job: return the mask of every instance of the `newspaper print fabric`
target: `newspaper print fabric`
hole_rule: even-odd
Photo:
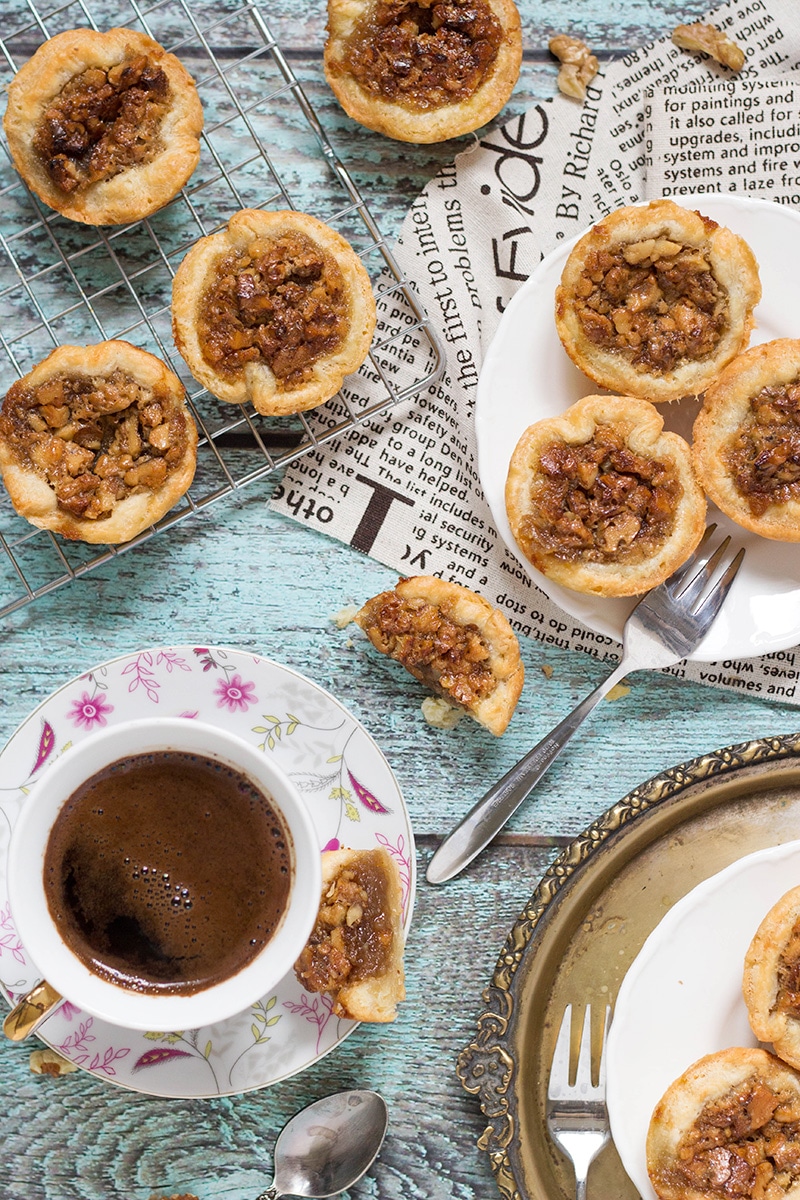
[[[724,30],[744,48],[748,60],[737,77],[706,58],[678,49],[667,36],[605,66],[588,87],[583,105],[560,95],[541,102],[473,144],[433,179],[412,205],[403,224],[395,255],[445,342],[447,371],[437,385],[377,423],[367,424],[324,451],[303,458],[289,468],[271,503],[276,510],[351,545],[404,575],[435,574],[473,588],[503,610],[519,633],[543,643],[585,652],[605,661],[618,660],[618,642],[575,622],[534,585],[498,536],[480,485],[473,415],[479,371],[487,348],[511,297],[548,252],[618,207],[657,195],[668,181],[674,192],[695,190],[696,177],[678,178],[676,153],[697,148],[696,140],[663,152],[670,121],[664,121],[663,99],[735,87],[741,97],[757,95],[766,76],[768,89],[783,86],[775,78],[800,67],[800,11],[795,0],[730,0],[705,18]],[[722,666],[686,662],[670,670],[678,677],[800,704],[800,653],[790,651]],[[402,388],[404,372],[426,349],[410,333],[389,347],[393,378]],[[395,294],[379,290],[379,332],[404,318]],[[779,195],[777,178],[767,195],[800,206],[800,186],[795,178]],[[730,190],[745,191],[752,174],[732,176]],[[717,131],[720,107],[707,109]],[[709,145],[709,126],[702,127],[704,149]]]

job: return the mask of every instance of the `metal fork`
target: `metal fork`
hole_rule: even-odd
[[[435,885],[453,878],[478,855],[506,823],[577,732],[583,721],[614,685],[626,675],[636,670],[665,668],[681,661],[700,644],[723,604],[745,555],[741,548],[711,588],[709,584],[731,541],[727,536],[714,551],[708,545],[717,525],[708,526],[695,554],[663,583],[646,594],[630,614],[624,626],[622,658],[613,672],[554,729],[531,750],[485,794],[439,846],[428,865],[426,879]]]
[[[564,1013],[553,1057],[548,1087],[546,1114],[547,1127],[552,1139],[573,1163],[576,1183],[576,1200],[585,1200],[588,1173],[591,1163],[610,1138],[610,1130],[605,1100],[606,1092],[606,1073],[605,1052],[611,1009],[606,1007],[598,1082],[593,1086],[591,1076],[591,1008],[587,1005],[584,1017],[576,1077],[573,1086],[569,1081],[572,1006],[568,1004]]]

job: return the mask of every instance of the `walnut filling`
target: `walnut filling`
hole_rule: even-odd
[[[129,168],[150,163],[161,149],[160,128],[171,99],[167,75],[144,54],[106,69],[90,68],[72,78],[46,110],[33,138],[33,146],[54,184],[65,193],[73,193],[110,178]]]
[[[602,349],[624,355],[638,370],[667,372],[684,360],[700,361],[714,353],[728,324],[728,293],[715,277],[704,250],[684,246],[663,236],[619,247],[613,251],[597,250],[590,253],[577,288],[576,311],[587,339]]]
[[[729,445],[723,453],[724,461],[732,473],[735,485],[754,515],[761,516],[772,505],[800,499],[800,378],[786,384],[766,387],[751,399],[749,413]]]
[[[384,99],[416,111],[425,111],[456,103],[473,95],[487,77],[495,61],[504,36],[502,26],[485,0],[449,0],[445,4],[434,0],[378,0],[358,24],[348,42],[344,61],[347,69],[364,89]]]
[[[231,254],[218,265],[216,277],[202,301],[199,323],[200,344],[206,361],[220,374],[231,377],[240,373],[248,362],[266,361],[282,388],[296,387],[308,379],[311,367],[321,358],[336,351],[348,335],[349,305],[342,272],[334,258],[301,232],[287,232],[273,239],[254,239],[246,253]]]
[[[475,624],[458,624],[443,613],[441,609],[421,599],[403,600],[394,592],[388,592],[376,597],[365,606],[367,617],[360,623],[376,648],[402,664],[416,677],[432,689],[457,704],[468,708],[493,691],[497,683],[490,666],[490,652]]]
[[[318,917],[310,938],[295,966],[296,978],[310,991],[335,992],[345,984],[351,984],[380,975],[390,963],[394,934],[388,898],[388,882],[379,852],[363,851],[357,862],[343,868],[329,884],[324,886]]]
[[[650,556],[670,535],[674,525],[676,508],[683,490],[673,465],[632,452],[614,427],[599,425],[590,441],[577,446],[555,441],[540,454],[539,473],[533,482],[531,510],[522,525],[522,534],[542,547],[544,551],[566,561],[637,563]]]
[[[187,416],[172,398],[142,386],[120,369],[105,377],[83,376],[56,376],[30,390],[17,383],[7,393],[0,416],[0,435],[8,442],[22,466],[31,467],[53,488],[60,508],[76,516],[92,520],[108,517],[118,500],[160,487],[182,460],[187,446]]]
[[[795,923],[785,946],[778,959],[777,984],[776,996],[771,1011],[785,1013],[800,1019],[800,918]]]
[[[705,1105],[691,1129],[683,1136],[677,1148],[675,1164],[659,1171],[660,1180],[678,1190],[685,1189],[710,1197],[745,1197],[749,1200],[782,1200],[788,1190],[800,1181],[800,1102],[793,1093],[776,1091],[754,1075],[724,1096]]]

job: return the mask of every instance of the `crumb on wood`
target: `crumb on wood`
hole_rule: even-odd
[[[77,1071],[76,1065],[52,1049],[37,1049],[31,1053],[29,1061],[30,1070],[34,1073],[56,1077]]]
[[[612,687],[606,695],[605,699],[612,701],[623,698],[629,694],[631,690],[630,686],[624,683],[618,683]]]
[[[705,53],[721,64],[738,73],[744,65],[746,56],[738,44],[722,31],[713,25],[701,22],[679,25],[672,31],[672,42],[680,48],[693,52]]]
[[[551,679],[554,673],[554,669],[552,665],[546,663],[541,665],[541,670],[544,675],[547,679]]]
[[[421,706],[423,715],[427,723],[435,728],[449,730],[454,729],[464,715],[464,710],[454,706],[442,697],[429,696],[424,699]]]
[[[343,629],[348,625],[353,622],[359,610],[359,606],[355,605],[348,605],[331,615],[331,619],[338,629]]]
[[[565,34],[560,34],[551,38],[548,45],[551,52],[561,63],[557,80],[557,86],[562,93],[574,99],[584,100],[588,83],[593,79],[599,69],[599,61],[585,42]]]

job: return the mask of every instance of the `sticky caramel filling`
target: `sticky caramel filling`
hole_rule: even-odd
[[[747,1198],[751,1200],[780,1200],[800,1179],[800,1101],[792,1094],[779,1092],[753,1076],[720,1098],[705,1105],[692,1127],[679,1142],[674,1162],[657,1172],[665,1184],[713,1198]]]
[[[542,451],[532,489],[530,510],[522,524],[521,532],[546,552],[566,561],[637,563],[650,556],[671,534],[682,486],[672,465],[633,452],[613,427],[599,425],[590,441],[576,446],[556,440]]]
[[[577,288],[575,308],[586,338],[601,349],[622,355],[641,371],[669,372],[683,361],[701,361],[714,353],[728,325],[728,293],[715,277],[704,250],[685,246],[666,237],[656,237],[610,250],[591,251]]]
[[[142,386],[120,369],[107,376],[56,376],[30,390],[18,382],[7,393],[0,416],[0,434],[11,447],[20,464],[34,470],[53,488],[60,508],[78,517],[94,520],[109,516],[116,503],[132,495],[160,487],[183,459],[187,444],[187,417],[174,399]]]
[[[343,868],[330,883],[324,886],[318,917],[310,938],[295,966],[297,979],[310,991],[335,993],[340,987],[382,975],[389,965],[393,949],[394,929],[389,904],[389,884],[379,851],[363,851],[355,862]]]
[[[383,99],[419,111],[434,109],[466,99],[475,93],[491,71],[504,36],[502,26],[485,0],[448,0],[447,4],[432,0],[378,0],[357,25],[347,44],[344,60],[347,69],[365,90]]]
[[[200,345],[206,361],[223,376],[234,377],[250,362],[263,361],[270,367],[279,385],[290,389],[306,381],[315,362],[337,350],[346,338],[349,325],[349,306],[343,275],[335,259],[304,234],[292,231],[270,239],[255,239],[245,252],[228,255],[218,266],[215,279],[202,300],[199,322]]]
[[[475,624],[460,624],[452,620],[439,608],[421,599],[405,600],[392,591],[377,596],[365,606],[366,614],[360,623],[376,648],[399,662],[430,688],[455,703],[468,709],[495,689],[496,681],[490,666],[490,652]]]
[[[34,135],[33,146],[54,184],[65,193],[74,193],[115,176],[129,168],[151,162],[162,148],[160,134],[162,122],[170,102],[170,89],[165,71],[142,55],[106,69],[90,68],[73,77],[46,110]]]
[[[761,516],[772,505],[800,499],[800,379],[786,384],[766,387],[751,399],[748,413],[737,433],[723,453],[724,461],[732,474],[735,486],[754,515]]]
[[[794,925],[778,960],[777,983],[776,995],[772,1010],[794,1016],[796,1018],[800,1017],[800,918]]]

